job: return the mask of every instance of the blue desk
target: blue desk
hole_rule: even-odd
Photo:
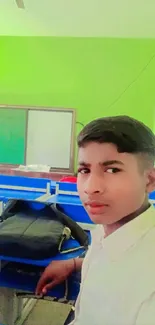
[[[16,293],[20,290],[21,291],[29,291],[33,293],[35,289],[36,285],[38,281],[38,276],[35,277],[20,275],[15,272],[11,271],[11,272],[4,268],[0,274],[0,280],[1,292],[4,292],[4,301],[5,311],[3,319],[0,321],[6,325],[14,325],[13,319],[15,319],[14,310],[12,301],[14,301]],[[81,222],[85,222],[90,223],[90,220],[81,203],[78,196],[62,195],[52,195],[48,201],[52,203],[58,203],[65,213],[69,216],[76,221]],[[83,253],[83,249],[79,249],[79,250],[71,253],[65,254],[59,254],[55,257],[44,260],[33,260],[18,258],[8,257],[4,256],[0,256],[1,261],[27,264],[36,266],[43,269],[53,260],[71,259],[72,258],[77,257]],[[43,192],[33,192],[4,189],[3,188],[3,192],[0,188],[0,196],[3,200],[7,200],[11,198],[15,198],[26,199],[31,200],[38,199]],[[76,280],[75,276],[72,276],[69,280],[69,299],[74,300],[76,299],[79,289],[79,284]],[[65,290],[64,285],[59,285],[48,293],[52,297],[63,298]],[[64,244],[64,249],[68,249],[74,248],[79,246],[78,242],[72,239]],[[50,184],[51,194],[55,193],[56,182],[51,182]],[[23,185],[22,181],[18,179],[18,182]],[[29,188],[30,183],[27,183]],[[65,184],[62,185],[65,187]]]
[[[39,192],[19,191],[15,190],[11,190],[3,189],[4,190],[0,190],[0,199],[4,201],[5,202],[6,202],[10,199],[15,199],[19,198],[17,199],[31,200],[35,200],[42,196],[44,194],[40,192]]]
[[[34,277],[30,275],[17,274],[17,272],[7,272],[5,269],[1,271],[1,287],[15,289],[17,293],[19,291],[26,292],[30,292],[34,293],[36,288],[37,283],[39,279],[38,275]],[[74,274],[69,278],[68,283],[68,299],[71,300],[76,300],[79,290],[79,285],[80,287],[79,280],[77,283],[76,279],[76,275]],[[63,298],[65,294],[65,285],[61,284],[49,291],[48,294],[49,297],[55,297],[59,299]]]
[[[46,193],[47,184],[49,183],[50,185],[50,193],[53,194],[55,193],[56,183],[55,181],[52,181],[48,179],[44,179],[38,178],[39,179],[29,177],[15,176],[0,175],[0,198],[4,203],[8,201],[6,200],[13,199],[18,199],[35,200],[39,198],[44,194]]]
[[[55,193],[56,182],[54,182],[48,179],[39,179],[27,177],[17,176],[0,175],[0,199],[1,203],[6,203],[10,199],[18,199],[33,200],[37,200],[45,195],[47,191],[47,184],[49,185],[49,189],[51,194]],[[18,277],[14,275],[14,276],[2,271],[0,274],[0,284],[1,288],[0,293],[0,323],[7,325],[14,325],[14,323],[17,318],[21,321],[22,299],[17,299],[15,295],[16,295],[16,289],[23,288],[19,286],[22,282],[20,278],[18,284]],[[30,311],[30,302],[32,308],[35,302],[28,300],[28,307],[26,310],[26,305],[24,305],[24,312],[26,317],[28,311]],[[6,261],[11,261],[12,259],[6,258]],[[35,281],[31,290],[34,290]],[[48,263],[47,260],[46,263],[43,263],[45,267]],[[1,261],[5,259],[5,257],[1,257]],[[24,278],[23,286],[25,282],[26,283]],[[32,262],[30,261],[24,261],[27,262]],[[3,204],[1,204],[2,209]],[[26,288],[24,286],[23,290]]]
[[[24,276],[16,273],[17,272],[7,272],[7,264],[6,266],[0,273],[0,286],[3,287],[12,288],[18,290],[34,292],[39,278],[36,276],[37,277],[27,276],[29,275]],[[49,259],[43,260],[34,260],[18,258],[14,258],[10,257],[0,256],[0,260],[2,261],[13,262],[31,265],[36,266],[40,269],[44,270],[44,269],[51,261],[58,260],[65,260],[75,258],[82,255],[81,254],[85,251],[83,249],[79,249],[79,250],[71,253],[63,254],[57,254],[57,256]],[[70,287],[69,298],[71,300],[76,300],[79,289],[79,283],[77,283],[76,278],[73,274],[69,282]],[[63,298],[64,294],[64,285],[60,285],[55,288],[50,292],[47,294],[50,296],[59,298]],[[69,249],[74,248],[79,246],[78,242],[72,239],[68,240],[63,246],[63,249]],[[88,235],[90,236],[89,232]]]
[[[54,194],[55,193],[56,185],[56,181],[51,181],[51,194]]]
[[[45,267],[53,260],[65,260],[78,257],[80,255],[85,251],[82,249],[78,249],[80,250],[70,253],[64,254],[60,254],[60,253],[55,256],[57,257],[48,258],[50,259],[40,260],[34,260],[18,258],[14,258],[10,256],[11,257],[4,256],[0,256],[0,260],[2,261],[6,261],[22,263],[33,265],[35,265]],[[69,249],[74,248],[79,246],[79,243],[76,241],[72,239],[70,239],[64,244],[63,249]]]
[[[7,271],[7,264],[5,269],[5,266],[0,273],[0,285],[1,289],[0,293],[3,294],[3,303],[1,303],[2,309],[3,316],[1,321],[6,325],[14,325],[14,322],[12,322],[12,319],[19,318],[20,322],[23,317],[23,321],[27,315],[26,306],[24,312],[19,308],[24,300],[21,298],[15,298],[19,291],[26,292],[30,292],[34,294],[36,286],[40,276],[37,275],[35,276],[19,274],[15,271]],[[83,250],[81,249],[75,252],[66,254],[58,254],[56,257],[44,260],[40,260],[36,261],[32,260],[20,259],[2,256],[0,257],[1,261],[4,261],[20,263],[38,266],[38,268],[43,270],[52,260],[69,259],[75,257],[77,257],[82,254]],[[68,299],[75,301],[77,297],[80,287],[80,283],[76,279],[76,275],[73,274],[68,281]],[[65,294],[65,286],[66,285],[62,284],[52,289],[49,293],[48,291],[48,296],[52,297],[56,297],[58,299],[63,298]],[[65,249],[80,246],[77,242],[71,239],[65,244],[63,248]],[[20,314],[15,315],[15,303],[18,307],[17,310],[20,310]],[[31,299],[31,308],[34,308],[35,301]],[[23,313],[25,313],[26,316],[24,318]],[[18,325],[18,322],[15,324]]]

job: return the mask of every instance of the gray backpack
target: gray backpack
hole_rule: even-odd
[[[19,258],[23,258],[37,260],[46,259],[55,256],[59,252],[68,253],[68,250],[63,250],[63,243],[72,237],[80,244],[69,251],[73,251],[82,248],[87,249],[89,242],[87,233],[74,221],[63,213],[58,206],[48,203],[40,203],[35,201],[15,200],[10,200],[6,206],[0,218],[0,255]]]

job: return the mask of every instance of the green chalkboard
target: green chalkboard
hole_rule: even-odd
[[[0,163],[7,164],[24,164],[25,145],[26,123],[26,110],[22,109],[4,108],[0,108]]]

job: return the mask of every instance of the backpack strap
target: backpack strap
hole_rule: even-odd
[[[10,199],[6,204],[4,210],[3,210],[1,215],[0,216],[0,222],[2,222],[7,219],[11,216],[13,215],[13,213],[12,208],[13,210],[15,206],[16,207],[18,200],[12,199]]]
[[[83,246],[86,250],[88,247],[89,243],[89,239],[87,233],[73,220],[61,211],[58,205],[54,204],[53,203],[50,207],[55,213],[58,218],[66,227],[70,228],[73,238],[79,242],[81,246]]]

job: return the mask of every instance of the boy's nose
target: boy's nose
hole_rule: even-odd
[[[102,177],[94,177],[90,176],[87,180],[85,184],[85,193],[88,195],[100,193],[103,193],[105,189],[105,185],[103,181],[104,180],[100,178]]]

